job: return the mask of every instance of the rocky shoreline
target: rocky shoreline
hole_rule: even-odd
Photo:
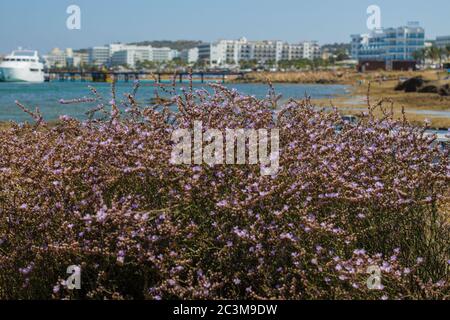
[[[437,81],[431,81],[423,79],[423,77],[419,76],[415,77],[400,82],[395,88],[396,91],[403,91],[406,93],[416,92],[419,93],[433,93],[437,94],[441,96],[450,96],[450,84],[448,83],[442,84]]]

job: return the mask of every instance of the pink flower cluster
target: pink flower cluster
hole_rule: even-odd
[[[214,92],[188,90],[160,101],[160,106],[140,107],[131,93],[121,102],[113,90],[112,104],[103,105],[97,95],[82,100],[99,102],[94,111],[107,115],[107,119],[82,122],[64,116],[54,126],[44,123],[38,112],[29,112],[39,122],[35,125],[13,125],[0,133],[0,299],[49,299],[54,298],[111,299],[444,299],[450,295],[449,155],[433,145],[433,137],[424,137],[424,129],[411,126],[405,119],[396,120],[382,104],[374,107],[356,124],[344,123],[337,111],[317,110],[308,100],[276,106],[278,98],[271,92],[266,99],[260,100],[220,86],[213,86]],[[173,165],[170,161],[172,148],[171,133],[177,128],[191,128],[194,121],[202,121],[204,129],[249,128],[280,129],[280,170],[276,176],[261,176],[259,166],[251,165]],[[81,290],[68,291],[65,283],[67,266],[81,266]],[[367,286],[370,266],[379,267],[381,285],[375,291]],[[372,113],[374,108],[381,108],[386,116],[377,120]]]

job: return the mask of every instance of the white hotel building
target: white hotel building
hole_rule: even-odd
[[[45,63],[47,67],[51,68],[60,67],[58,68],[74,67],[78,67],[89,64],[88,57],[88,53],[75,52],[70,48],[63,50],[57,48],[53,48],[48,54],[43,56]]]
[[[73,50],[69,48],[64,50],[62,50],[58,48],[54,48],[48,54],[43,57],[45,62],[46,67],[55,67],[64,68],[68,66],[68,59],[72,58],[73,56]]]
[[[280,41],[248,41],[245,37],[238,40],[221,40],[211,43],[206,43],[202,44],[198,47],[199,53],[199,60],[208,62],[211,66],[230,65],[237,64],[241,61],[255,60],[261,63],[264,63],[269,61],[278,62],[282,60],[312,59],[320,57],[320,46],[315,42],[304,42],[296,44],[291,44]]]
[[[97,47],[92,47],[88,49],[89,60],[89,64],[91,65],[100,66],[108,64],[109,60],[111,56],[110,53],[111,49],[110,46],[95,46]]]
[[[199,57],[199,49],[196,47],[197,48],[185,49],[180,52],[180,59],[190,64],[196,63],[198,61]]]
[[[125,65],[134,68],[138,61],[146,61],[163,62],[170,61],[179,56],[178,51],[167,48],[157,48],[150,46],[143,46],[120,44],[111,44],[107,46],[97,47],[93,47],[89,49],[89,64],[99,66],[103,65],[118,66]]]
[[[285,43],[283,46],[282,56],[282,60],[297,60],[304,59],[313,60],[318,58],[321,56],[321,52],[320,47],[317,42],[313,41],[309,41],[307,42],[303,42],[296,44],[291,44]]]
[[[110,66],[127,66],[134,67],[138,61],[149,61],[153,59],[152,47],[142,46],[143,47],[133,46],[126,46],[115,52],[111,56]]]

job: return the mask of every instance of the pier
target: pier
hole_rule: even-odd
[[[179,82],[182,83],[184,79],[188,79],[190,77],[200,79],[201,84],[210,79],[220,79],[224,84],[228,76],[244,77],[245,72],[219,71],[186,72],[168,73],[170,72],[122,71],[75,71],[55,70],[51,70],[48,72],[50,80],[69,81],[86,81],[101,82],[122,81],[126,82],[145,79],[149,80],[152,79],[161,84],[163,78],[174,79]]]

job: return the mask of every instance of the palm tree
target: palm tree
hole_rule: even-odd
[[[423,48],[425,49],[422,49],[418,50],[413,53],[413,58],[418,61],[422,64],[425,64],[425,60],[427,56],[427,49]]]
[[[442,50],[437,47],[433,46],[429,48],[428,48],[426,56],[433,62],[439,61],[441,64],[442,60]]]
[[[440,54],[440,58],[439,60],[442,68],[443,61],[447,56],[447,49],[445,48],[440,48],[439,50]]]
[[[433,46],[429,48],[428,47],[427,54],[428,58],[432,60],[432,62],[439,61],[439,69],[441,69],[443,65],[442,63],[443,57],[446,51],[446,49],[435,47],[437,46]],[[438,70],[437,73],[438,80],[440,80],[440,74]]]
[[[445,49],[446,51],[446,58],[449,59],[450,59],[450,45],[447,45]]]

